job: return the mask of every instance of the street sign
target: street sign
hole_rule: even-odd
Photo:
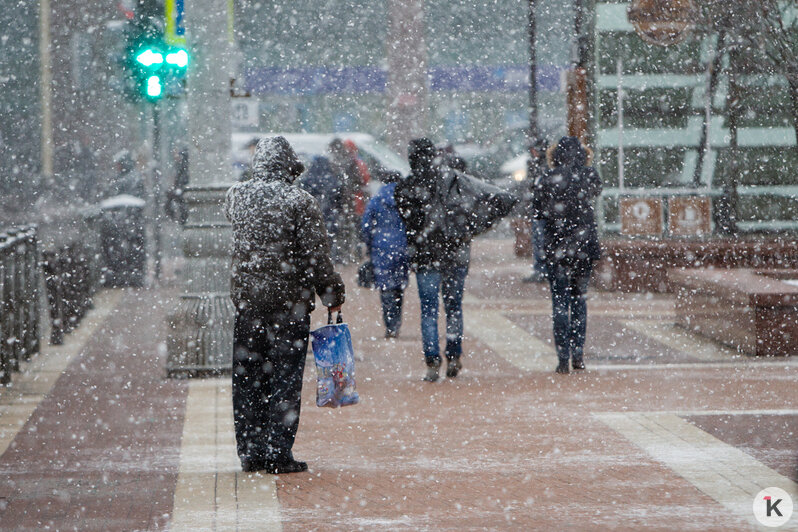
[[[620,199],[621,231],[622,235],[635,236],[661,236],[663,229],[663,203],[661,198],[653,198],[627,197]]]
[[[689,196],[682,196],[680,197],[671,197],[668,202],[669,211],[668,222],[669,234],[673,236],[696,237],[705,236],[711,234],[711,201],[709,197]]]
[[[172,46],[185,46],[186,43],[184,17],[184,0],[165,0],[165,30],[164,35],[166,43]]]
[[[235,98],[231,100],[231,120],[233,128],[257,128],[259,125],[259,101],[251,98]]]
[[[634,26],[637,33],[643,40],[651,44],[667,46],[682,42],[693,28],[698,15],[698,11],[693,0],[633,0],[627,11],[628,20]]]

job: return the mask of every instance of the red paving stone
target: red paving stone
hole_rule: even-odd
[[[75,358],[0,459],[0,497],[5,498],[4,509],[0,508],[0,527],[4,530],[116,530],[163,529],[169,520],[177,472],[186,388],[185,382],[165,379],[163,350],[158,348],[165,340],[165,302],[170,303],[176,292],[131,291],[124,296],[116,310],[88,341],[80,355]]]
[[[747,415],[703,415],[685,416],[685,419],[724,442],[740,449],[784,476],[798,483],[798,414],[772,415],[751,414]]]
[[[309,356],[295,455],[311,464],[309,473],[279,476],[277,483],[284,530],[745,530],[748,526],[679,476],[591,415],[600,412],[639,411],[699,412],[750,409],[798,409],[798,366],[751,363],[725,367],[700,365],[674,369],[593,371],[566,376],[521,371],[472,335],[466,322],[464,370],[458,379],[423,384],[417,295],[413,287],[408,293],[401,339],[384,341],[377,294],[354,286],[354,266],[345,270],[349,293],[344,311],[360,356],[356,372],[362,404],[337,410],[315,408],[314,364]],[[69,368],[0,461],[0,529],[158,530],[168,526],[176,477],[186,382],[163,380],[164,354],[157,349],[165,334],[163,301],[170,306],[174,292],[131,292]],[[485,300],[485,308],[512,308],[516,304],[499,299],[525,300],[544,309],[548,304],[546,287],[519,283],[526,266],[508,256],[509,242],[476,242],[467,293]],[[686,419],[777,470],[796,432],[793,422],[762,417],[765,429],[777,435],[758,443],[745,436],[763,426],[744,416],[693,418]],[[643,364],[658,364],[660,350],[670,360],[677,356],[653,342],[637,345],[634,335],[616,337],[618,322],[615,317],[589,325],[597,354],[616,350],[622,358],[637,349],[655,358]],[[592,293],[591,305],[628,308],[631,316],[655,316],[673,309],[670,298]],[[545,330],[547,317],[536,314],[535,330]],[[317,311],[314,321],[321,324],[326,316]]]

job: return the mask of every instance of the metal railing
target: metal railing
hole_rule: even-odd
[[[25,226],[3,230],[0,234],[0,385],[10,382],[12,372],[19,370],[20,362],[27,360],[40,349],[40,309],[39,304],[40,268],[37,226]]]
[[[100,273],[99,254],[92,239],[87,236],[82,240],[69,242],[43,252],[43,268],[51,321],[50,344],[59,345],[63,343],[64,336],[76,328],[93,304],[93,297],[100,283]]]

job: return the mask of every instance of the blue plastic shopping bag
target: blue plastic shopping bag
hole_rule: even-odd
[[[354,356],[350,331],[347,324],[343,323],[342,315],[339,311],[336,324],[332,324],[332,313],[328,313],[328,325],[319,328],[311,332],[313,350],[317,371],[317,406],[334,408],[356,404],[360,401],[356,388],[355,377]]]

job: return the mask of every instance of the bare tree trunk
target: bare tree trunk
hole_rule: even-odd
[[[394,150],[405,155],[408,142],[413,137],[428,135],[428,104],[427,59],[424,19],[424,0],[389,0],[388,5],[389,22],[387,47],[388,69],[387,98],[387,135],[389,143]]]
[[[709,102],[709,109],[711,110],[713,104],[719,78],[718,74],[722,66],[722,60],[724,52],[725,30],[719,30],[717,44],[715,55],[708,67],[710,69],[709,76],[709,81],[707,89]],[[693,187],[699,188],[705,159],[710,150],[709,133],[711,115],[711,111],[709,117],[705,112],[702,126],[698,157],[693,178]]]
[[[738,139],[740,111],[740,89],[738,76],[739,58],[739,52],[735,47],[729,53],[729,86],[727,98],[728,125],[730,137],[729,146],[731,163],[729,173],[729,181],[725,183],[723,195],[719,198],[718,213],[718,233],[735,237],[738,231],[737,222],[738,217],[737,208],[737,190],[741,168],[740,161],[740,153]]]
[[[536,11],[536,0],[528,0],[528,6],[529,10],[528,17],[529,60],[530,68],[529,112],[529,136],[528,141],[531,149],[539,135],[538,116],[537,87],[537,61],[536,44],[537,34]]]
[[[795,149],[798,153],[798,76],[791,75],[787,77],[790,88],[790,94],[792,106],[792,112],[793,124],[796,136],[796,144]]]

